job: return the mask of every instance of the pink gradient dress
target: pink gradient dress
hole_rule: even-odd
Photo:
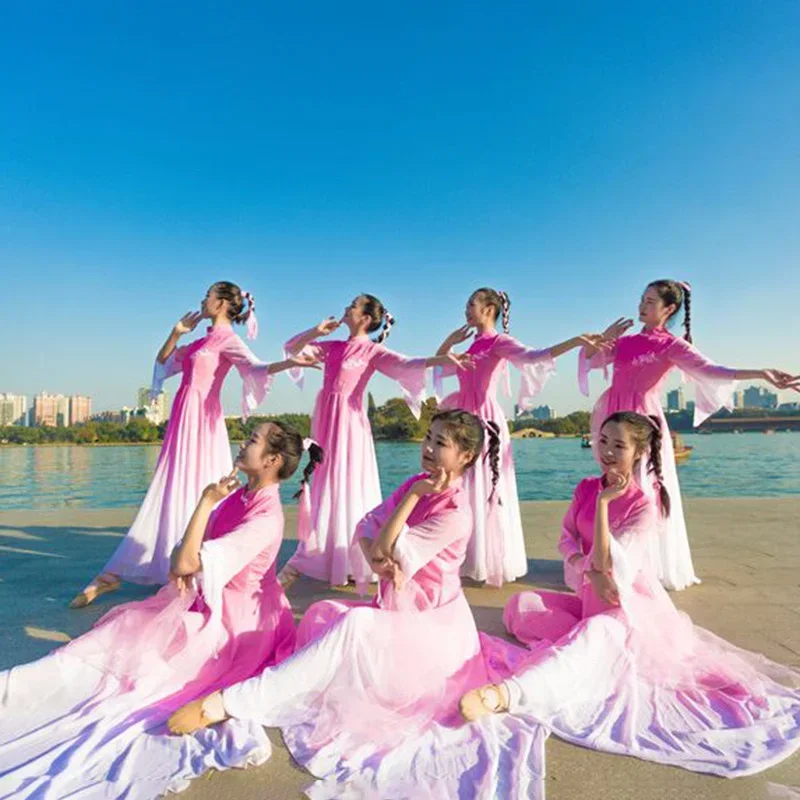
[[[530,655],[520,664],[517,649],[494,639],[495,650],[511,652],[515,676],[507,681],[512,716],[538,724],[563,739],[585,747],[726,777],[749,775],[765,769],[787,757],[800,746],[800,673],[733,645],[694,625],[687,615],[677,610],[660,584],[651,559],[658,534],[656,503],[633,482],[625,494],[609,503],[612,573],[620,593],[620,606],[608,606],[583,579],[582,567],[568,568],[568,577],[577,594],[526,591],[513,597],[503,611],[508,631],[530,646]],[[591,559],[597,498],[602,488],[601,477],[581,481],[564,521],[559,548],[566,559],[574,554]]]
[[[531,408],[535,397],[555,370],[555,363],[548,350],[531,350],[510,335],[487,332],[476,337],[466,352],[474,358],[474,368],[437,367],[434,372],[437,398],[442,396],[441,379],[448,375],[458,375],[459,390],[441,400],[441,408],[460,408],[475,414],[483,420],[496,422],[500,429],[500,474],[494,501],[489,503],[493,476],[488,458],[482,457],[464,479],[473,512],[473,528],[464,568],[464,575],[497,587],[524,575],[528,570],[511,443],[506,417],[496,397],[498,383],[503,379],[508,387],[508,361],[520,370],[522,381],[517,405],[525,411]]]
[[[242,414],[245,419],[266,397],[272,381],[267,364],[259,361],[230,326],[211,326],[205,336],[188,345],[176,348],[164,364],[156,363],[152,391],[158,393],[165,378],[178,373],[182,373],[182,380],[174,401],[162,447],[151,483],[131,528],[103,569],[128,581],[143,584],[164,584],[168,578],[170,553],[180,540],[205,486],[231,471],[233,464],[220,395],[224,381],[231,367],[236,367],[243,379]]]
[[[579,360],[579,385],[582,392],[588,395],[588,373],[590,369],[614,365],[612,384],[601,396],[594,407],[591,424],[593,448],[596,458],[600,427],[607,416],[616,411],[630,411],[659,417],[662,429],[662,462],[664,481],[672,502],[672,512],[669,519],[659,524],[660,532],[655,564],[660,580],[667,589],[680,590],[699,582],[692,563],[672,442],[661,404],[663,386],[671,369],[676,366],[695,386],[696,400],[694,421],[695,427],[722,407],[732,408],[735,387],[735,370],[712,363],[692,345],[664,329],[656,329],[618,338],[612,351],[599,353],[587,360],[582,350]],[[646,492],[653,492],[652,480],[646,479],[643,471],[638,477]]]
[[[373,437],[364,404],[364,393],[371,377],[377,371],[397,381],[413,413],[418,417],[425,394],[426,359],[405,357],[363,336],[346,340],[313,342],[302,350],[324,362],[323,385],[317,397],[312,418],[311,435],[324,449],[324,460],[315,472],[309,491],[301,501],[298,522],[298,548],[288,563],[305,575],[335,585],[346,584],[350,576],[360,582],[369,576],[368,566],[360,555],[356,560],[351,558],[350,543],[357,524],[367,512],[382,501]],[[293,339],[284,346],[290,351]]]
[[[239,721],[279,727],[294,758],[319,780],[305,791],[312,798],[370,797],[457,797],[453,792],[467,769],[474,766],[474,786],[491,786],[492,774],[481,767],[472,736],[459,722],[458,700],[463,692],[488,680],[475,622],[461,587],[459,573],[469,537],[470,507],[462,486],[458,482],[439,494],[421,497],[396,542],[394,553],[408,579],[401,591],[382,580],[376,598],[368,604],[330,600],[317,603],[306,612],[298,630],[298,651],[283,663],[222,692],[225,709]],[[423,476],[412,477],[361,522],[353,539],[374,538],[414,482]]]
[[[294,651],[295,633],[292,611],[276,578],[275,561],[283,534],[283,514],[276,484],[247,496],[242,488],[221,503],[212,514],[201,550],[202,569],[198,587],[183,596],[170,584],[148,599],[119,606],[104,616],[92,630],[40,660],[0,673],[0,797],[88,797],[144,799],[185,788],[189,779],[210,768],[223,769],[239,761],[243,753],[253,760],[268,758],[270,745],[259,725],[215,729],[191,740],[166,735],[165,721],[171,712],[189,700],[240,681],[289,656]]]

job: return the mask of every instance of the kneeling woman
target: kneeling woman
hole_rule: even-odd
[[[565,520],[560,544],[567,580],[578,594],[524,592],[511,599],[503,612],[506,628],[532,650],[520,664],[517,648],[505,647],[515,661],[513,678],[466,693],[461,703],[463,715],[471,721],[490,712],[505,712],[540,724],[563,739],[586,747],[727,777],[756,773],[787,757],[800,746],[800,673],[730,644],[693,624],[687,615],[677,610],[657,579],[658,514],[669,514],[669,497],[660,482],[660,426],[656,420],[630,412],[616,412],[606,419],[600,431],[599,451],[604,476],[584,479],[578,486]],[[658,491],[648,497],[632,478],[638,460],[647,457]],[[494,640],[497,649],[503,651],[504,643]]]
[[[299,649],[293,657],[251,679],[189,704],[172,716],[168,725],[174,733],[189,733],[229,718],[236,724],[246,721],[282,728],[286,743],[296,760],[322,781],[310,792],[313,797],[338,797],[350,790],[375,797],[401,792],[404,780],[412,787],[410,796],[420,796],[423,777],[417,769],[421,738],[447,725],[459,723],[458,700],[465,691],[488,680],[473,615],[462,592],[459,574],[471,532],[471,510],[461,479],[483,451],[485,430],[490,438],[489,450],[495,472],[499,440],[496,427],[486,428],[476,416],[458,409],[435,415],[422,449],[422,474],[413,476],[359,523],[353,545],[380,576],[378,594],[370,605],[325,600],[309,608],[298,629]]]
[[[275,561],[282,540],[284,521],[278,483],[295,472],[303,452],[303,438],[294,430],[276,421],[260,425],[241,449],[235,464],[249,479],[240,489],[233,473],[205,489],[181,541],[172,554],[171,582],[153,597],[117,607],[104,616],[92,630],[40,660],[0,673],[0,797],[55,796],[151,797],[184,787],[188,779],[209,767],[224,768],[242,749],[263,755],[269,744],[259,727],[241,731],[221,749],[211,740],[194,742],[188,751],[165,733],[164,723],[171,712],[192,698],[240,681],[289,656],[294,651],[295,633],[291,609],[276,576]],[[322,456],[313,444],[312,463]]]

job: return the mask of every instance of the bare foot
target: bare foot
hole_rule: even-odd
[[[110,573],[101,573],[70,602],[69,607],[74,609],[85,607],[93,602],[99,597],[104,594],[114,591],[120,587],[121,581],[119,577]]]
[[[288,564],[286,564],[277,576],[279,582],[284,590],[285,591],[300,577],[301,573],[295,568]]]
[[[486,715],[504,712],[508,710],[509,701],[507,691],[504,685],[489,684],[483,687],[469,691],[462,697],[459,705],[462,715],[466,721],[472,722]]]
[[[222,696],[220,692],[216,692],[204,698],[200,698],[185,705],[172,714],[167,721],[167,727],[170,733],[179,735],[192,733],[223,721],[227,719],[222,702]]]

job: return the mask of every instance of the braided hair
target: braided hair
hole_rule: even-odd
[[[377,343],[382,343],[387,339],[396,320],[388,311],[384,305],[376,296],[369,294],[363,294],[359,296],[362,301],[362,313],[370,317],[370,324],[367,329],[367,333],[372,333],[382,328],[381,332],[376,339]]]
[[[322,447],[314,441],[308,447],[309,460],[304,469],[299,490],[293,495],[294,499],[298,499],[302,494],[304,489],[309,482],[312,474],[316,468],[324,459],[324,452]]]
[[[471,468],[477,461],[484,449],[484,444],[488,442],[487,450],[484,458],[488,459],[492,474],[492,489],[489,500],[494,497],[499,477],[500,429],[496,422],[490,421],[483,423],[480,418],[469,412],[459,409],[450,409],[436,412],[430,422],[442,421],[445,435],[463,452],[469,452],[474,455],[467,464],[466,468]]]
[[[675,305],[676,309],[670,317],[674,317],[683,307],[684,310],[684,339],[690,343],[693,342],[691,331],[691,287],[688,282],[676,281],[668,279],[659,279],[648,284],[647,288],[653,288],[666,305]]]
[[[604,420],[603,426],[609,423],[623,424],[629,427],[633,436],[639,456],[648,453],[647,473],[654,477],[658,490],[661,514],[666,517],[670,515],[671,503],[669,494],[664,484],[664,480],[661,456],[662,434],[660,419],[654,415],[645,416],[631,411],[620,411],[612,414]]]
[[[489,287],[481,287],[472,293],[469,299],[470,301],[478,299],[493,309],[495,321],[501,320],[503,330],[507,335],[510,331],[510,298],[506,292],[493,289]]]
[[[255,304],[254,299],[251,294],[242,291],[240,287],[232,282],[224,281],[214,283],[211,288],[215,291],[219,299],[229,301],[227,313],[228,317],[233,324],[244,324],[255,309]],[[245,301],[247,301],[247,308],[245,311]]]

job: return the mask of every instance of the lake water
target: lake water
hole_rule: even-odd
[[[159,453],[159,446],[96,446],[0,447],[0,509],[38,509],[67,507],[106,508],[138,505],[144,496]],[[739,496],[775,496],[800,494],[800,432],[769,435],[758,433],[740,434],[686,435],[683,440],[695,448],[688,462],[678,470],[684,496],[712,497]],[[585,476],[597,472],[590,450],[581,448],[579,439],[526,439],[513,442],[520,499],[525,501],[569,499],[576,484]],[[419,467],[419,445],[411,443],[377,442],[377,452],[383,490],[386,495]],[[301,469],[284,487],[282,494],[287,503],[298,486]]]

